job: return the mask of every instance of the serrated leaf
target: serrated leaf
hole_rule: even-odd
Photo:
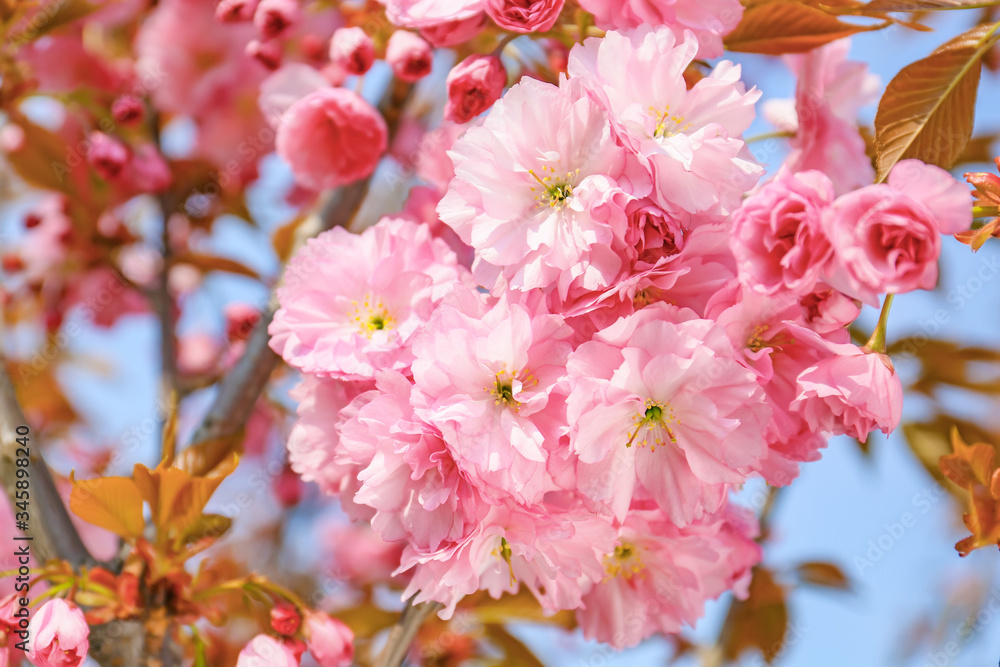
[[[998,40],[993,26],[981,25],[946,43],[929,56],[905,67],[890,81],[880,101],[875,123],[877,181],[884,181],[891,168],[901,159],[914,158],[949,169],[961,154],[972,135],[976,98],[984,53]]]
[[[142,510],[143,502],[139,489],[132,479],[123,477],[107,477],[84,480],[74,480],[70,477],[73,484],[69,502],[70,510],[87,522],[110,531],[126,539],[134,539],[141,536],[144,528]]]
[[[801,583],[822,587],[841,590],[851,590],[851,583],[840,567],[832,563],[826,562],[811,561],[799,564],[794,571]]]
[[[822,9],[789,0],[771,0],[748,7],[736,29],[724,38],[725,48],[731,51],[775,55],[806,52],[841,38],[872,29],[872,27],[845,23]]]

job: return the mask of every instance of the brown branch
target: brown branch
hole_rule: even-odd
[[[191,446],[237,436],[244,427],[279,360],[278,356],[270,349],[268,328],[278,307],[274,295],[251,334],[244,353],[235,366],[220,382],[218,392],[208,412],[191,440]],[[308,238],[338,226],[346,227],[356,215],[368,194],[371,182],[370,177],[327,193],[323,198],[316,213],[303,223],[296,232],[296,248]],[[394,80],[387,89],[379,106],[386,119],[391,140],[396,131],[411,90],[411,85]],[[219,460],[205,459],[205,466],[211,467],[217,464],[226,453],[225,448],[217,448]]]
[[[411,598],[408,602],[395,626],[391,630],[386,645],[375,661],[374,667],[397,667],[401,666],[417,633],[424,622],[429,616],[443,607],[439,602],[425,602],[413,606]]]
[[[29,513],[27,536],[32,538],[31,550],[40,564],[54,558],[66,560],[75,568],[85,565],[91,566],[97,563],[83,543],[60,496],[54,480],[41,452],[40,442],[36,434],[32,431],[28,437],[29,462],[28,493]],[[28,423],[17,399],[13,383],[8,373],[5,360],[0,355],[0,465],[0,479],[13,508],[18,501],[17,492],[16,462],[19,445],[17,439],[22,436]],[[18,427],[22,427],[22,434],[18,434]]]

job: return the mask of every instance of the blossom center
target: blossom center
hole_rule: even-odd
[[[511,587],[512,586],[516,585],[517,581],[513,568],[512,561],[512,550],[508,542],[505,537],[501,537],[499,546],[492,551],[491,555],[495,556],[507,565],[509,571]]]
[[[630,448],[635,441],[640,447],[648,443],[652,452],[658,446],[663,446],[666,441],[677,443],[676,437],[670,425],[682,423],[675,417],[671,404],[647,399],[643,411],[633,416],[632,420],[635,426],[625,446]]]
[[[495,373],[495,378],[492,386],[484,387],[494,399],[495,405],[513,408],[515,412],[519,410],[521,403],[515,396],[515,382],[518,386],[518,394],[520,389],[528,385],[537,384],[538,380],[529,372],[524,370],[513,372],[503,369]]]
[[[381,301],[369,295],[365,297],[364,302],[353,301],[354,308],[351,318],[360,333],[369,338],[377,331],[392,329],[396,323],[394,318],[389,313],[387,309]]]
[[[650,106],[649,110],[655,124],[653,134],[655,138],[660,139],[667,138],[688,130],[692,128],[692,123],[685,123],[685,116],[670,113],[670,105],[666,105],[662,111]]]
[[[608,580],[620,576],[629,579],[643,571],[645,566],[642,560],[638,547],[630,542],[624,541],[615,546],[614,551],[604,557],[604,563]]]
[[[576,179],[579,174],[579,169],[572,172],[568,172],[562,177],[556,177],[554,168],[544,165],[542,169],[542,177],[533,170],[528,170],[529,174],[537,181],[541,188],[535,187],[530,188],[536,202],[536,206],[542,207],[563,208],[573,195],[573,190]]]

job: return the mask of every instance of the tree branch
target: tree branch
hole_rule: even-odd
[[[25,534],[33,539],[31,550],[40,564],[54,558],[66,560],[75,568],[85,565],[91,566],[97,563],[88,551],[71,520],[48,467],[44,460],[37,435],[31,433],[28,440],[29,460],[29,527]],[[13,383],[8,373],[5,360],[0,355],[0,465],[0,475],[3,487],[13,508],[17,502],[16,469],[17,449],[18,427],[26,427],[28,423],[17,399]]]
[[[391,631],[385,646],[374,663],[374,667],[400,667],[417,633],[424,622],[429,616],[443,607],[439,602],[426,602],[415,605],[411,604],[414,598],[410,598],[399,619]]]

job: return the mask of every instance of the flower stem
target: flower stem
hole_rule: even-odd
[[[886,343],[885,343],[888,318],[894,297],[894,294],[887,294],[884,302],[882,308],[877,326],[870,339],[862,349],[868,352],[872,352],[886,354]]]

